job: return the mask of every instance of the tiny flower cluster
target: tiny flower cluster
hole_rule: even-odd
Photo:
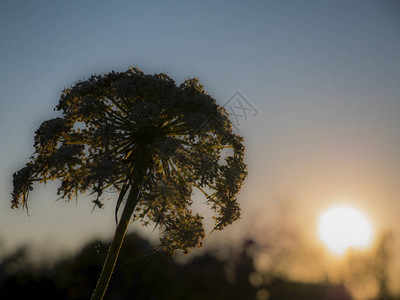
[[[93,76],[86,80],[76,82],[73,86],[65,89],[56,108],[63,113],[61,117],[46,121],[36,130],[35,143],[35,152],[26,166],[14,174],[13,180],[12,207],[27,206],[27,199],[33,183],[57,179],[61,181],[58,193],[64,199],[69,200],[87,192],[95,194],[94,204],[101,208],[103,190],[112,189],[121,192],[116,207],[116,215],[121,203],[130,190],[139,188],[135,211],[132,217],[146,224],[153,223],[163,231],[162,248],[171,253],[178,248],[187,253],[193,247],[200,246],[205,235],[201,216],[191,211],[193,188],[203,192],[210,207],[215,213],[215,229],[219,231],[239,218],[240,212],[236,197],[247,174],[244,158],[243,139],[234,133],[226,110],[204,91],[203,87],[196,78],[187,80],[179,86],[166,74],[147,75],[138,69],[132,68],[124,72],[111,72],[107,74]],[[222,154],[221,149],[232,148],[231,155]],[[214,121],[204,126],[210,118]]]

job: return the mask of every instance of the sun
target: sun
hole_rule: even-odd
[[[319,219],[318,230],[318,234],[320,238],[332,252],[341,255],[350,247],[359,248],[365,248],[371,243],[373,235],[373,229],[371,224],[365,215],[355,208],[348,206],[334,206],[323,213]]]

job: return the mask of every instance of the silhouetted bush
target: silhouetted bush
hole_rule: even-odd
[[[150,244],[142,238],[134,234],[130,234],[126,238],[105,299],[113,300],[124,299],[195,299],[267,299],[271,300],[304,299],[349,300],[351,297],[343,286],[297,283],[277,278],[269,278],[269,280],[253,286],[248,278],[256,272],[253,265],[253,258],[248,250],[254,242],[246,241],[239,252],[224,259],[218,258],[210,253],[206,253],[196,257],[186,264],[179,264],[171,257],[161,252],[154,252]],[[3,258],[0,264],[0,291],[1,299],[26,299],[30,298],[45,299],[89,299],[101,268],[108,245],[107,243],[94,241],[86,245],[75,256],[58,261],[53,266],[39,268],[30,262],[27,256],[28,248],[22,248]]]

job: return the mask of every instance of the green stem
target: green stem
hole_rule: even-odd
[[[139,185],[135,184],[137,185],[132,186],[129,193],[120,221],[117,226],[113,240],[111,244],[95,289],[92,295],[91,300],[99,300],[103,299],[105,293],[113,272],[128,226],[138,200],[139,189]]]

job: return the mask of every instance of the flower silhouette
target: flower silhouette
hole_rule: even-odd
[[[28,207],[28,193],[32,190],[33,183],[59,179],[61,183],[57,190],[60,197],[69,200],[77,198],[79,194],[90,193],[94,195],[94,206],[102,207],[104,190],[117,190],[119,194],[116,206],[116,217],[119,208],[125,203],[121,219],[118,224],[121,229],[121,244],[131,218],[147,224],[154,223],[162,230],[161,247],[169,253],[181,248],[186,254],[193,247],[200,246],[205,235],[201,216],[191,210],[193,189],[198,189],[204,193],[206,201],[214,212],[215,224],[214,228],[219,231],[239,218],[240,210],[236,197],[247,173],[244,161],[244,148],[241,137],[235,134],[225,109],[206,93],[197,79],[189,79],[179,86],[166,74],[147,75],[135,67],[123,72],[111,72],[107,74],[95,75],[86,80],[79,81],[69,88],[64,89],[56,109],[62,113],[60,117],[43,122],[37,131],[34,141],[35,152],[28,163],[13,175],[12,207]],[[216,121],[205,127],[202,125],[211,118]],[[202,126],[206,129],[198,130]]]

